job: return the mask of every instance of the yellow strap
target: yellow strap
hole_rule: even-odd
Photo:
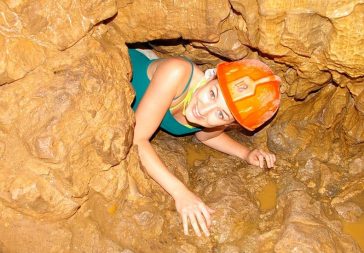
[[[193,93],[200,87],[204,85],[205,84],[207,80],[204,78],[200,80],[193,88],[188,90],[186,95],[179,103],[175,105],[170,107],[170,111],[172,111],[178,108],[183,104],[183,110],[182,112],[184,116],[185,114],[186,108],[190,101],[191,101]]]

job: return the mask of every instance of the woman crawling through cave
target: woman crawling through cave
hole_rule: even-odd
[[[136,122],[133,143],[137,145],[141,161],[150,176],[158,183],[174,198],[177,211],[181,215],[184,233],[188,236],[188,226],[190,222],[195,233],[201,237],[201,229],[205,235],[209,237],[209,228],[211,224],[211,215],[214,211],[210,208],[167,169],[151,145],[150,140],[159,127],[171,134],[177,136],[185,135],[194,133],[197,139],[208,146],[230,155],[236,156],[246,161],[250,164],[263,168],[265,162],[270,169],[276,161],[275,155],[260,149],[251,150],[245,146],[229,137],[223,130],[230,125],[238,123],[248,130],[253,131],[273,116],[279,107],[280,99],[279,85],[280,80],[267,65],[257,60],[243,60],[232,62],[224,62],[217,65],[215,74],[207,75],[187,58],[177,57],[162,59],[149,59],[142,50],[129,49],[129,53],[133,71],[132,84],[136,93],[136,97],[133,106],[135,112]]]

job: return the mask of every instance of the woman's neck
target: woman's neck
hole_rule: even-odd
[[[196,91],[199,88],[205,84],[207,80],[205,79],[204,75],[200,75],[198,81],[192,80],[195,82],[192,82],[179,101],[175,101],[177,102],[175,104],[174,102],[170,108],[170,111],[176,120],[180,123],[188,127],[191,127],[188,122],[185,115],[185,111],[191,100],[193,95]]]

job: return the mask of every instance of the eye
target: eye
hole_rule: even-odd
[[[222,120],[224,119],[224,115],[222,111],[218,110],[217,113],[217,117]]]
[[[212,90],[210,90],[210,98],[214,100],[216,97],[215,92]]]

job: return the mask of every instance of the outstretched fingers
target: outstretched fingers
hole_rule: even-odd
[[[207,227],[205,218],[202,215],[200,210],[196,210],[195,213],[194,213],[197,218],[198,222],[199,225],[202,230],[206,236],[209,236],[209,232]]]
[[[183,228],[184,232],[185,235],[189,235],[188,230],[188,218],[187,213],[183,212],[182,215]]]
[[[211,224],[211,214],[215,211],[206,205],[205,205],[201,199],[200,199],[190,191],[187,191],[183,194],[179,194],[175,196],[176,206],[177,211],[179,212],[182,218],[183,228],[184,234],[187,235],[189,234],[189,221],[196,235],[201,236],[203,231],[206,236],[210,236],[209,229],[208,229]]]
[[[203,204],[199,204],[195,209],[191,209],[188,211],[182,212],[182,216],[183,230],[185,235],[189,234],[188,230],[189,226],[189,221],[191,224],[193,229],[197,236],[201,237],[201,230],[206,236],[210,236],[209,229],[208,229],[211,225],[211,217],[210,213],[216,212],[214,210]]]
[[[192,226],[194,230],[198,237],[199,236],[200,238],[201,234],[198,224],[197,223],[197,221],[195,215],[192,211],[191,213],[189,213],[188,217],[190,220]]]
[[[200,205],[200,209],[206,221],[208,227],[212,226],[211,225],[211,217],[210,213],[216,212],[215,211],[207,206],[206,206],[202,204]]]

